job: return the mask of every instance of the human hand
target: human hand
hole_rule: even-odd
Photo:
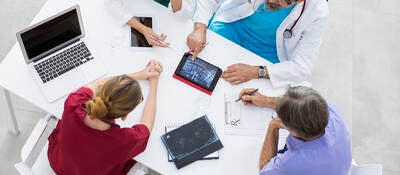
[[[156,60],[151,60],[146,66],[146,68],[150,71],[148,72],[152,75],[147,78],[151,81],[156,80],[156,82],[159,78],[159,77],[163,70],[161,62],[160,62]]]
[[[163,69],[162,70],[162,65],[159,61],[155,60],[150,60],[147,64],[145,68],[138,72],[133,74],[134,77],[139,80],[149,79],[150,80],[154,79],[158,80],[158,78],[160,75]]]
[[[261,94],[258,92],[256,92],[251,95],[246,95],[250,92],[254,91],[254,89],[252,88],[246,88],[248,89],[243,89],[239,94],[239,98],[243,100],[241,101],[245,104],[243,105],[249,105],[261,107],[268,107],[274,109],[275,107],[275,102],[277,98],[275,97],[271,97],[265,96]]]
[[[224,71],[223,70],[222,78],[223,78],[230,83],[235,85],[238,84],[249,81],[249,80],[254,79],[258,77],[258,66],[251,66],[246,64],[238,63],[239,64],[234,64],[230,66]]]
[[[251,95],[246,95],[249,93],[255,90],[252,88],[245,88],[247,89],[243,89],[239,94],[239,97],[242,101],[244,105],[257,106],[261,107],[264,106],[265,102],[265,96],[264,96],[258,92],[256,92]]]
[[[193,51],[193,55],[192,60],[196,59],[198,54],[199,54],[206,45],[206,33],[207,29],[206,25],[199,23],[195,23],[195,29],[188,35],[187,40],[187,44],[190,50]]]
[[[164,43],[165,40],[167,36],[163,33],[160,35],[156,34],[151,28],[146,27],[142,32],[142,33],[145,37],[147,41],[150,45],[162,47],[167,47],[171,44],[169,43]],[[163,42],[160,42],[161,41]]]

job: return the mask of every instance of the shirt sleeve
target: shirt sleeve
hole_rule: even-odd
[[[274,157],[265,165],[264,166],[261,170],[259,174],[262,175],[280,175],[281,173],[279,172],[281,164],[282,164],[281,161],[282,163],[281,156],[284,154],[278,154],[278,155]]]
[[[183,0],[181,5],[181,9],[179,11],[175,12],[175,15],[178,16],[191,19],[192,21],[193,19],[194,14],[197,4],[197,0]],[[173,11],[171,3],[171,1],[168,6],[168,8],[172,13]]]
[[[106,11],[122,26],[126,24],[134,15],[130,12],[129,12],[127,8],[126,8],[128,4],[127,0],[104,0]]]
[[[212,17],[217,9],[220,3],[220,0],[196,0],[196,9],[195,7],[193,18],[194,22],[198,22],[206,25],[207,27],[209,22],[209,21]]]
[[[146,125],[142,124],[137,124],[130,128],[124,128],[126,133],[129,140],[129,145],[127,146],[131,147],[128,149],[127,157],[126,159],[128,160],[133,158],[144,151],[145,150],[150,136],[150,132]]]
[[[80,117],[82,114],[86,114],[87,110],[83,107],[86,102],[93,97],[93,91],[90,89],[86,87],[81,87],[81,88],[74,92],[69,95],[66,100],[64,104],[64,111],[67,112],[73,112],[79,115]]]

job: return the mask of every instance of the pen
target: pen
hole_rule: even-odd
[[[252,95],[259,90],[258,88],[254,90],[244,94],[245,95]],[[241,96],[240,98],[239,98],[234,102],[237,102],[241,100]]]
[[[165,45],[169,45],[167,44],[164,42],[154,37],[154,36],[149,34],[148,37],[159,43]],[[171,46],[167,46],[169,47]]]

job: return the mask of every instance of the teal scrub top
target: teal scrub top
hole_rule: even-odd
[[[276,41],[276,32],[278,28],[282,22],[288,15],[291,11],[293,9],[294,5],[290,7],[281,9],[276,11],[270,11],[264,8],[264,4],[262,4],[255,13],[250,16],[240,20],[234,22],[228,23],[217,21],[210,20],[209,29],[215,32],[237,44],[249,50],[263,58],[273,63],[279,63],[279,59],[277,54]]]

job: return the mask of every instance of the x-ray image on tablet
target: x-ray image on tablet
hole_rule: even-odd
[[[211,95],[211,94],[215,87],[217,82],[222,74],[222,70],[219,68],[199,58],[192,60],[192,54],[188,53],[185,53],[179,65],[175,72],[174,77],[181,81],[206,93]]]
[[[153,47],[147,41],[144,35],[135,29],[131,27],[131,47]],[[150,28],[152,28],[152,17],[135,17],[139,22]]]

